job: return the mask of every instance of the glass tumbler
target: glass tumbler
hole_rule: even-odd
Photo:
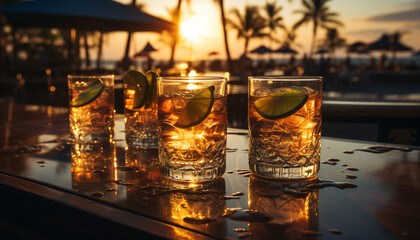
[[[226,79],[221,77],[162,77],[158,79],[158,108],[159,130],[159,142],[158,151],[163,175],[173,180],[189,182],[203,181],[210,180],[222,175],[225,171],[226,159],[227,111]]]
[[[78,142],[110,142],[114,135],[114,75],[96,76],[81,76],[69,75],[68,78],[69,100],[70,112],[69,116],[70,124],[71,138]]]
[[[249,141],[249,166],[252,172],[259,176],[274,179],[307,179],[315,176],[319,170],[320,162],[321,122],[322,84],[322,77],[308,77],[304,76],[292,77],[266,77],[250,76],[249,81],[248,101]]]
[[[155,100],[149,104],[146,104],[139,108],[133,107],[134,103],[135,91],[138,91],[134,88],[130,88],[127,84],[124,84],[125,113],[125,127],[126,141],[128,145],[135,146],[143,148],[157,148],[158,142],[158,126],[157,105],[157,101]],[[155,87],[153,90],[156,91]]]

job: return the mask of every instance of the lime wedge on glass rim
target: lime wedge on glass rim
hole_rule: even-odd
[[[278,92],[273,93],[269,96],[257,99],[254,103],[255,110],[263,117],[269,119],[279,119],[287,117],[295,113],[304,106],[308,98],[307,92],[304,88],[298,87],[290,87]]]
[[[187,102],[185,107],[181,110],[179,118],[175,124],[176,127],[185,128],[191,127],[200,123],[209,115],[213,106],[214,100],[214,95],[215,87],[211,85],[210,87],[201,89],[190,99]]]
[[[159,76],[158,74],[153,71],[150,70],[146,72],[145,75],[148,81],[149,87],[149,89],[147,93],[147,99],[145,107],[146,108],[150,107],[152,104],[152,103],[157,101],[157,79]]]
[[[96,99],[101,93],[105,87],[102,80],[98,78],[93,82],[90,84],[88,88],[81,92],[77,98],[72,100],[70,104],[71,107],[79,107],[84,106],[90,103]]]
[[[128,89],[133,89],[135,90],[133,102],[133,109],[141,108],[145,105],[148,93],[149,85],[148,80],[145,75],[141,72],[136,70],[129,70],[124,76],[124,84],[126,84]]]

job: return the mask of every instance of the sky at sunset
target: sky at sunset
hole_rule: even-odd
[[[334,0],[328,3],[331,10],[340,14],[340,19],[345,26],[339,29],[340,34],[349,44],[358,41],[371,42],[377,39],[384,33],[392,33],[396,31],[406,32],[400,41],[416,50],[420,50],[420,1],[416,0]],[[190,0],[190,5],[184,0],[182,7],[183,17],[182,15],[181,32],[185,39],[184,43],[176,49],[176,60],[194,59],[199,60],[208,58],[208,53],[212,51],[220,52],[218,57],[224,58],[225,54],[219,9],[215,0]],[[146,33],[140,32],[134,34],[134,39],[131,46],[131,57],[136,52],[141,50],[148,40],[159,50],[151,55],[155,59],[169,60],[170,48],[160,40],[160,35],[156,33]],[[122,58],[128,33],[120,32],[108,34],[104,51],[104,58],[108,60],[116,60]],[[166,9],[176,7],[177,0],[138,0],[136,1],[145,4],[144,12],[166,19],[169,15]],[[285,25],[289,28],[299,19],[300,15],[292,12],[302,8],[301,0],[277,0],[278,5],[283,6],[282,13]],[[308,52],[311,38],[311,31],[312,25],[308,24],[299,29],[296,42],[301,46],[294,46],[299,53]],[[262,6],[267,2],[263,0],[225,0],[225,13],[227,17],[232,16],[230,12],[231,8],[237,8],[242,12],[247,4],[251,5]],[[236,39],[236,32],[231,28],[228,33],[232,58],[237,58],[244,52],[244,41]],[[263,44],[269,47],[269,41],[266,39],[252,39],[248,51]],[[320,30],[316,39],[320,40],[324,38],[325,32]],[[278,44],[272,44],[273,50],[281,46]],[[123,3],[130,3],[132,0],[118,0]],[[282,40],[283,32],[279,31],[278,35]],[[409,56],[409,53],[401,53],[400,56]],[[343,48],[341,54],[345,53]]]

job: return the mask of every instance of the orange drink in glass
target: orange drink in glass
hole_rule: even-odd
[[[310,77],[301,76],[297,77],[249,77],[249,89],[248,112],[250,142],[249,153],[249,168],[257,175],[264,177],[276,179],[304,179],[314,177],[319,170],[320,156],[321,124],[322,82],[322,77]]]
[[[96,76],[80,76],[68,75],[69,100],[70,112],[69,116],[71,136],[72,139],[79,142],[110,142],[114,135],[114,75]]]
[[[127,144],[130,145],[145,148],[157,148],[158,142],[158,127],[157,104],[157,91],[156,86],[157,74],[151,71],[149,71],[144,74],[135,70],[131,70],[124,75],[124,89],[125,111],[125,131]]]
[[[158,105],[159,131],[159,159],[161,164],[163,175],[173,180],[190,182],[210,180],[222,175],[225,171],[226,159],[225,161],[226,149],[227,115],[227,110],[226,79],[222,77],[162,77],[158,79]]]

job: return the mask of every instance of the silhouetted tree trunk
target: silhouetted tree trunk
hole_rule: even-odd
[[[76,35],[75,48],[75,65],[76,69],[80,69],[81,62],[80,51],[80,44],[81,36],[80,32],[76,30],[76,34],[74,35]]]
[[[12,62],[12,67],[16,68],[17,67],[18,55],[18,41],[16,37],[16,32],[14,28],[12,28],[11,34],[12,32],[13,45]]]
[[[98,51],[96,63],[96,68],[99,69],[100,69],[101,65],[100,67],[102,55],[103,39],[103,32],[100,32],[100,34],[98,46]]]
[[[86,67],[89,68],[91,64],[90,59],[89,49],[88,42],[87,34],[86,30],[83,34],[84,41],[85,57],[86,63]]]
[[[310,47],[310,59],[313,59],[314,50],[316,42],[317,28],[318,27],[316,22],[314,22],[313,31],[312,39]]]
[[[219,3],[220,7],[222,24],[224,37],[225,49],[227,57],[228,63],[228,70],[231,74],[233,70],[232,62],[229,49],[227,33],[226,25],[226,21],[224,11],[224,2],[223,0],[219,0]]]
[[[245,38],[245,41],[244,50],[245,48],[243,56],[247,56],[248,50],[249,38]]]
[[[130,31],[128,31],[128,33],[126,45],[125,52],[122,62],[122,66],[123,70],[128,70],[129,66],[131,61],[129,57],[129,53],[131,41],[132,32]],[[136,0],[132,0],[132,7],[135,7],[136,5]]]
[[[178,0],[177,8],[177,12],[174,21],[175,19],[176,30],[175,28],[176,33],[175,38],[174,36],[173,43],[171,49],[171,53],[169,65],[172,67],[174,66],[174,61],[175,51],[178,40],[178,30],[180,17],[181,11],[181,6],[182,0]]]

